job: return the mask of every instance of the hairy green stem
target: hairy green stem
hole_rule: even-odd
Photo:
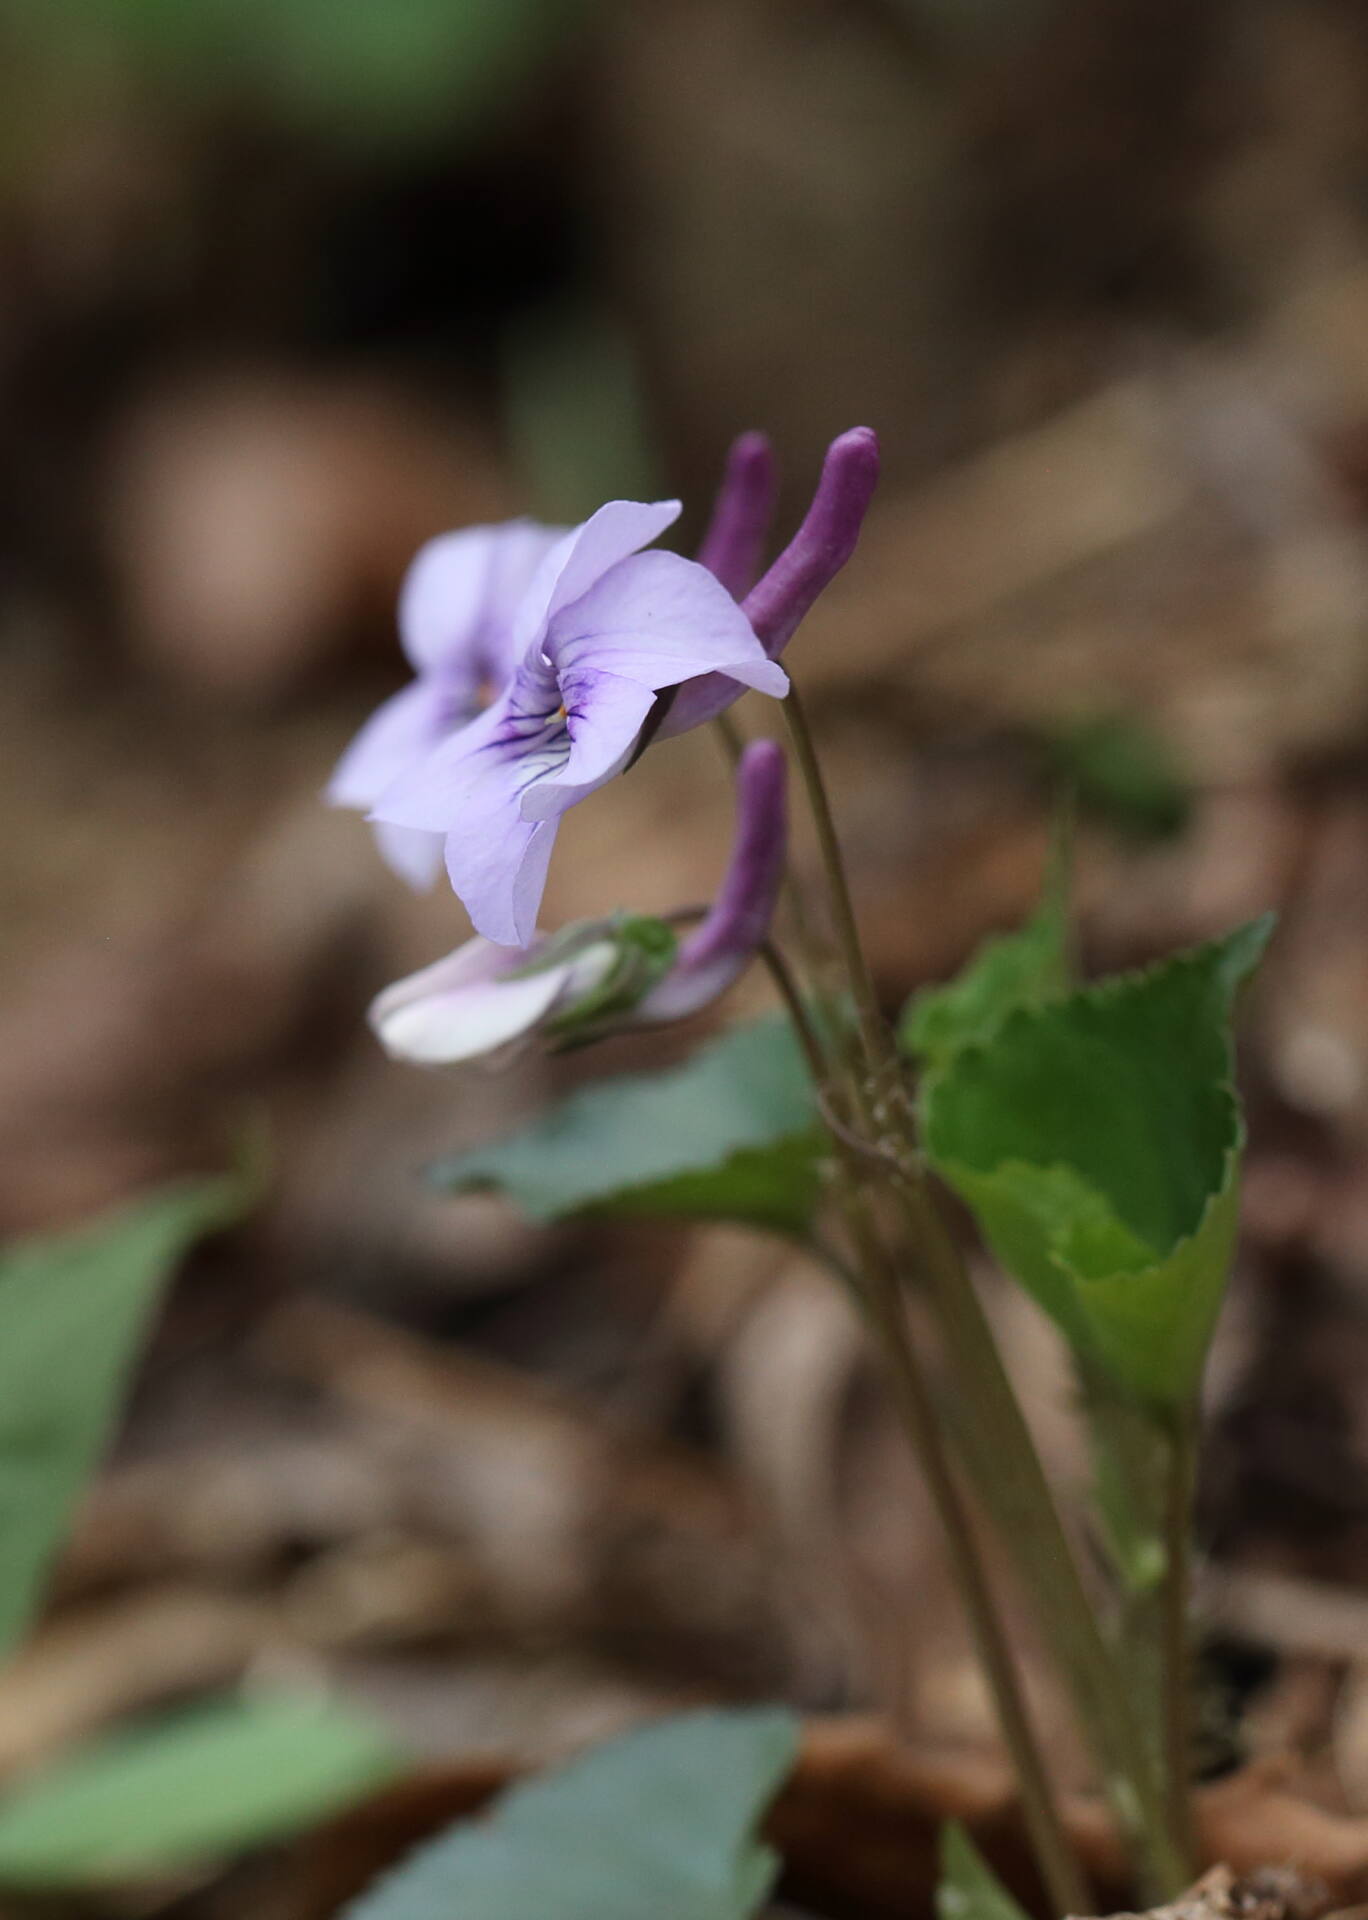
[[[1049,1645],[1101,1767],[1105,1790],[1140,1859],[1146,1890],[1158,1898],[1174,1896],[1189,1879],[1189,1851],[1173,1830],[1163,1788],[1123,1679],[1103,1637],[1030,1432],[1005,1369],[987,1318],[927,1183],[892,1036],[881,1012],[858,930],[829,799],[802,704],[792,686],[784,708],[816,831],[842,956],[857,1012],[868,1080],[854,1076],[855,1117],[875,1150],[886,1150],[891,1132],[899,1166],[888,1182],[899,1206],[914,1260],[947,1344],[947,1352],[972,1412],[964,1460],[1027,1585]]]
[[[876,1074],[888,1060],[890,1047],[872,976],[863,950],[829,798],[800,696],[793,682],[783,703],[787,726],[817,834],[838,946],[857,1013],[867,1068]]]
[[[786,957],[773,939],[768,939],[759,947],[760,956],[783,1003],[804,1055],[810,1076],[820,1093],[825,1093],[830,1081],[830,1070],[816,1029],[810,1020],[800,987]]]
[[[724,711],[714,717],[712,724],[714,735],[731,770],[735,770],[740,760],[747,740],[729,711]]]
[[[1185,1411],[1175,1423],[1171,1436],[1164,1508],[1165,1568],[1161,1593],[1162,1682],[1165,1766],[1170,1826],[1189,1858],[1194,1848],[1191,1787],[1194,1752],[1192,1717],[1192,1663],[1189,1636],[1191,1553],[1196,1457],[1197,1422],[1195,1412]]]
[[[928,1487],[946,1540],[952,1571],[964,1602],[975,1648],[1018,1779],[1024,1818],[1048,1894],[1060,1915],[1085,1913],[1091,1907],[1086,1884],[1063,1826],[977,1542],[946,1451],[934,1400],[908,1332],[900,1288],[880,1243],[861,1186],[852,1148],[836,1138],[842,1207],[859,1263],[855,1272],[826,1255],[866,1322],[885,1367],[896,1407]],[[817,1090],[826,1104],[840,1097],[789,964],[777,944],[769,940],[760,952],[791,1020]]]
[[[1092,1910],[1089,1889],[1063,1823],[971,1521],[950,1461],[933,1396],[907,1327],[901,1291],[877,1237],[866,1202],[847,1162],[842,1162],[842,1200],[863,1284],[852,1291],[883,1363],[896,1408],[935,1506],[956,1584],[963,1601],[977,1655],[1017,1777],[1025,1823],[1048,1895],[1058,1915],[1079,1915]]]
[[[1104,1788],[1122,1826],[1139,1852],[1147,1890],[1157,1898],[1170,1898],[1191,1881],[1188,1851],[1171,1831],[1168,1811],[1140,1717],[1104,1638],[1039,1455],[978,1295],[927,1186],[903,1176],[896,1182],[920,1281],[933,1308],[971,1413],[958,1432],[962,1452],[974,1482],[1026,1584],[1040,1627],[1101,1767]]]

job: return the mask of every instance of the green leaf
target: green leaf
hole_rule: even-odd
[[[10,0],[32,41],[47,40],[53,57],[71,62],[73,47],[92,42],[117,59],[148,70],[177,100],[249,97],[273,107],[292,122],[341,142],[398,145],[471,141],[495,128],[588,10],[589,0],[348,0]]]
[[[0,1806],[0,1884],[36,1888],[138,1879],[211,1861],[278,1838],[324,1817],[396,1776],[406,1764],[387,1735],[363,1717],[316,1696],[241,1694],[106,1738],[7,1794]]]
[[[941,1875],[936,1892],[937,1920],[1028,1920],[1024,1911],[990,1868],[961,1824],[953,1821],[941,1829]]]
[[[618,1216],[664,1215],[734,1221],[801,1236],[810,1224],[819,1199],[822,1143],[803,1059],[785,1019],[773,1018],[738,1027],[673,1071],[607,1080],[578,1091],[520,1131],[432,1168],[430,1178],[453,1193],[476,1188],[503,1191],[527,1216],[544,1221],[585,1213]]]
[[[1041,1006],[1062,997],[1071,987],[1070,942],[1070,876],[1074,806],[1066,796],[1057,805],[1050,854],[1041,901],[1027,923],[1017,930],[988,938],[953,982],[919,991],[906,1003],[899,1026],[899,1043],[904,1051],[921,1058],[928,1070],[942,1069],[962,1046],[985,1043],[1005,1019],[1019,1008]]]
[[[943,1067],[962,1046],[983,1042],[1018,1007],[1041,1006],[1060,996],[1067,987],[1066,948],[1067,927],[1060,898],[1048,897],[1028,923],[1017,931],[992,937],[982,945],[958,977],[948,984],[919,991],[909,1001],[900,1020],[899,1039],[903,1050],[922,1057],[930,1068]]]
[[[1225,1281],[1236,1225],[1242,1123],[1233,1087],[1229,1019],[1233,992],[1258,961],[1272,927],[1268,918],[1144,972],[1103,981],[1054,1004],[1015,1012],[984,1044],[964,1047],[927,1079],[922,1096],[924,1139],[937,1169],[973,1208],[995,1252],[1061,1326],[1078,1352],[1147,1404],[1179,1406],[1194,1393]]]
[[[144,1331],[180,1256],[196,1239],[238,1217],[254,1195],[257,1183],[247,1174],[181,1181],[73,1231],[17,1243],[0,1253],[0,1657],[18,1640],[38,1603],[47,1569],[116,1418]]]
[[[578,522],[608,498],[652,499],[663,490],[636,341],[619,317],[583,297],[571,296],[542,305],[510,326],[504,338],[503,366],[507,429],[514,462],[539,516],[550,521]]]
[[[556,1773],[506,1793],[490,1820],[456,1827],[426,1847],[344,1912],[346,1920],[527,1920],[554,1915],[556,1920],[748,1920],[764,1899],[776,1874],[776,1857],[753,1838],[755,1826],[797,1757],[798,1722],[788,1710],[756,1710],[696,1713],[667,1720],[600,1747]]]

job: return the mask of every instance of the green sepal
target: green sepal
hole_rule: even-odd
[[[566,951],[554,937],[547,948],[557,950],[553,957],[543,952],[529,972],[563,961],[600,941],[612,941],[616,957],[606,977],[547,1022],[545,1032],[556,1052],[587,1044],[610,1031],[621,1016],[631,1013],[674,964],[678,948],[678,935],[667,922],[647,916],[618,914],[607,921],[587,924],[574,947]]]

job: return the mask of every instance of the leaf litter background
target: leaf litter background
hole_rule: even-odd
[[[459,1080],[387,1066],[361,1025],[370,993],[462,937],[451,898],[413,899],[382,870],[359,823],[316,799],[339,745],[398,672],[390,609],[403,563],[429,532],[525,508],[575,513],[605,494],[682,490],[696,531],[728,437],[753,423],[773,432],[796,512],[827,437],[858,418],[882,432],[888,477],[856,563],[804,630],[795,658],[822,727],[882,988],[891,1008],[1032,908],[1045,852],[1050,769],[1063,761],[1114,790],[1111,820],[1085,814],[1078,881],[1088,964],[1127,965],[1278,906],[1281,931],[1243,1019],[1251,1139],[1242,1254],[1212,1373],[1204,1491],[1205,1733],[1212,1773],[1257,1758],[1211,1790],[1224,1851],[1304,1851],[1350,1899],[1368,1884],[1368,409],[1368,36],[1348,0],[954,6],[950,0],[682,0],[650,8],[353,7],[333,33],[312,6],[147,8],[131,35],[93,0],[0,7],[7,134],[0,184],[0,794],[0,1228],[62,1228],[156,1181],[224,1165],[245,1131],[265,1126],[273,1158],[266,1206],[190,1260],[148,1354],[116,1455],[84,1510],[40,1633],[0,1675],[0,1779],[16,1781],[87,1736],[245,1681],[324,1682],[450,1773],[428,1791],[474,1805],[510,1757],[548,1757],[666,1707],[784,1697],[812,1712],[890,1714],[908,1748],[850,1718],[818,1726],[779,1815],[810,1911],[922,1912],[938,1811],[1003,1822],[1004,1774],[923,1503],[838,1300],[793,1252],[730,1229],[522,1225],[491,1200],[427,1192],[415,1170],[481,1143],[586,1077],[684,1058],[697,1034]],[[711,742],[686,738],[571,818],[547,917],[705,897],[729,807]],[[347,1847],[335,1836],[139,1890],[144,1911],[326,1913]],[[993,1305],[1052,1462],[1076,1486],[1084,1471],[1056,1341],[1028,1303],[998,1288]],[[421,1815],[413,1798],[346,1829],[362,1864]],[[1190,788],[1187,825],[1161,842],[1138,830],[1175,812],[1141,723]],[[1043,1672],[1035,1691],[1066,1776],[1078,1759]],[[1295,1801],[1265,1771],[1294,1767]]]

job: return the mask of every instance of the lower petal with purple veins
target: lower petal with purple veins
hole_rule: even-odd
[[[621,771],[633,754],[642,726],[654,703],[654,693],[611,673],[582,670],[564,675],[560,692],[567,712],[564,725],[568,751],[558,767],[548,767],[524,793],[520,809],[525,820],[545,820],[557,816]]]

